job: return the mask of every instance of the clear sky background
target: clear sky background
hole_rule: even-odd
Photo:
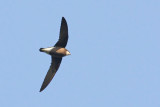
[[[160,0],[76,0],[1,0],[0,3],[0,106],[3,107],[160,107]],[[71,56],[64,57],[60,67],[54,78],[46,89],[40,93],[39,90],[51,63],[51,59],[49,55],[39,52],[39,48],[52,46],[58,41],[61,19],[63,15],[66,18],[69,29],[69,40],[66,48],[71,52]]]

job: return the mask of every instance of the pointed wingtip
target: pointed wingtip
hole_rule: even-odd
[[[47,86],[42,85],[39,92],[42,92],[46,87]]]
[[[62,21],[66,21],[67,20],[63,17],[62,16]]]
[[[42,86],[39,92],[43,91]]]

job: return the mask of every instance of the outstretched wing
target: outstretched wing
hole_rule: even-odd
[[[57,58],[52,56],[52,62],[50,67],[47,73],[45,78],[41,87],[40,92],[44,90],[48,85],[54,76],[58,69],[60,65],[62,58]]]
[[[53,46],[57,47],[55,46],[60,47],[64,47],[65,48],[67,44],[68,38],[68,28],[67,23],[64,17],[62,17],[61,25],[60,29],[60,33],[58,42]]]

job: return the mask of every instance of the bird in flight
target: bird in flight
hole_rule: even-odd
[[[44,48],[40,48],[39,50],[40,52],[44,52],[50,55],[51,55],[51,64],[49,69],[46,75],[42,85],[40,89],[40,92],[44,90],[48,85],[51,81],[55,75],[59,67],[62,60],[62,57],[69,55],[70,55],[70,52],[65,48],[67,44],[68,38],[68,28],[67,23],[64,17],[62,17],[60,30],[59,39],[56,44],[52,47]]]

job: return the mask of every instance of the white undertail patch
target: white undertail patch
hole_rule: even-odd
[[[54,48],[56,47],[50,47],[48,48],[43,48],[42,51],[48,53]]]

